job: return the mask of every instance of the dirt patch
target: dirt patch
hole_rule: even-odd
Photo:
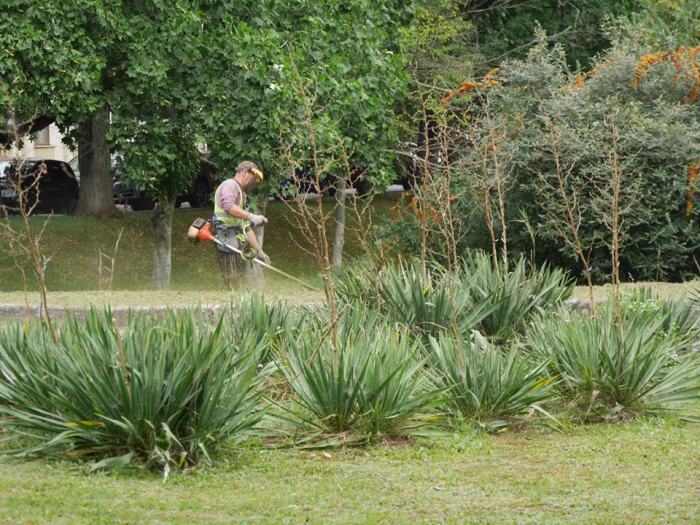
[[[215,306],[189,307],[182,306],[178,307],[167,307],[111,308],[111,315],[116,325],[121,327],[126,326],[130,317],[144,313],[162,318],[171,310],[186,310],[191,309],[200,312],[214,324],[224,312],[231,311],[224,306]],[[23,321],[28,317],[39,319],[43,317],[43,310],[35,305],[31,307],[12,305],[0,305],[0,321],[12,320]],[[82,323],[91,309],[84,307],[50,307],[49,309],[53,322],[61,323],[69,317]]]
[[[93,291],[49,292],[48,303],[52,306],[89,308],[94,307],[101,308],[106,306],[127,308],[150,307],[212,306],[230,304],[245,296],[246,292],[198,291],[175,290],[167,291]],[[699,292],[700,283],[636,283],[623,285],[623,291],[638,288],[649,287],[662,298],[675,298]],[[281,299],[294,303],[315,303],[323,300],[323,294],[319,292],[311,292],[290,287],[269,286],[264,290],[256,291],[268,297]],[[27,296],[22,292],[1,292],[0,297],[0,305],[11,305],[24,306],[26,300],[30,306],[38,306],[41,302],[38,292],[30,292]],[[612,290],[607,286],[597,286],[594,290],[595,301],[604,300]],[[588,299],[588,291],[586,287],[577,287],[572,298],[578,301]]]
[[[164,313],[169,308],[201,308],[206,311],[216,312],[245,298],[249,292],[193,291],[77,291],[73,292],[49,292],[48,303],[57,320],[63,319],[68,314],[81,318],[89,308],[102,309],[109,306],[120,319],[126,317],[130,311],[151,311],[157,314]],[[27,311],[31,317],[39,317],[40,295],[36,292],[5,292],[0,294],[0,319],[25,319]],[[324,301],[323,293],[294,290],[288,287],[271,287],[263,291],[256,291],[271,299],[287,300],[290,304],[318,304]],[[668,299],[678,298],[684,295],[691,296],[698,291],[698,283],[671,284],[667,283],[637,283],[623,285],[623,289],[627,290],[644,287],[651,287],[661,298]],[[585,310],[588,306],[588,292],[586,287],[577,287],[571,302],[576,310]],[[610,292],[610,287],[600,286],[594,289],[595,302],[604,301]]]

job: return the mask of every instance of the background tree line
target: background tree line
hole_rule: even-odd
[[[269,176],[264,191],[271,194],[288,172],[288,162],[280,162],[280,151],[292,147],[300,163],[307,161],[303,105],[313,103],[315,123],[332,163],[341,147],[350,164],[369,166],[368,176],[379,192],[396,177],[395,150],[403,153],[401,144],[414,141],[427,124],[410,93],[422,85],[435,102],[447,96],[467,78],[477,78],[501,64],[503,88],[488,93],[488,104],[504,118],[515,103],[528,123],[539,120],[548,106],[563,109],[558,90],[615,57],[627,56],[631,62],[650,50],[666,50],[699,42],[698,8],[690,1],[630,0],[623,2],[472,0],[310,1],[294,4],[270,0],[246,2],[179,0],[174,2],[110,0],[96,4],[87,0],[53,1],[9,0],[0,27],[0,72],[3,115],[24,132],[32,132],[54,122],[80,150],[81,186],[80,214],[113,213],[110,154],[121,154],[123,176],[159,202],[154,213],[156,244],[154,287],[168,287],[170,225],[175,197],[186,187],[198,161],[197,143],[207,143],[223,178],[240,158],[256,158]],[[602,79],[587,82],[574,102],[602,114],[617,103],[628,106],[624,118],[655,119],[674,120],[676,110],[690,129],[681,144],[675,135],[653,135],[660,149],[690,147],[669,163],[661,155],[634,170],[645,177],[651,164],[659,184],[645,186],[650,195],[672,183],[677,201],[693,154],[694,116],[678,97],[661,105],[650,79],[634,96],[600,99]],[[679,278],[693,270],[687,263],[694,250],[694,210],[687,217],[682,203],[678,221],[665,208],[655,209],[656,219],[640,217],[628,225],[656,224],[668,215],[654,256],[669,266],[632,272],[638,277]],[[524,174],[547,170],[547,161],[530,159],[533,150],[514,140],[518,168],[508,208],[508,220],[516,220],[523,209],[538,230],[536,256],[567,266],[568,255],[553,239],[549,225],[532,206],[534,190]],[[489,243],[463,194],[464,246],[482,246]],[[514,250],[529,252],[527,230],[516,226],[512,230]],[[626,94],[631,89],[628,78],[611,77],[605,89],[616,91],[627,80]],[[644,39],[625,39],[610,28],[618,26]],[[649,144],[641,138],[639,125],[629,151]],[[538,144],[537,128],[527,128],[527,145]],[[533,75],[531,88],[524,89],[517,75]],[[454,104],[475,106],[476,98],[468,96]],[[0,138],[8,145],[13,137],[8,125]],[[549,36],[546,44],[536,40],[537,30]],[[411,227],[398,232],[408,241]],[[656,196],[658,206],[672,201]],[[576,136],[577,151],[585,148]]]

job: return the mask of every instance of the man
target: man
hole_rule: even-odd
[[[248,194],[255,190],[263,180],[263,173],[252,161],[244,161],[237,166],[235,177],[224,181],[218,188],[215,195],[214,222],[214,235],[223,242],[239,249],[245,253],[245,258],[233,251],[216,244],[217,254],[225,285],[230,289],[234,286],[236,280],[249,262],[253,256],[263,262],[270,264],[270,259],[261,248],[252,226],[259,226],[268,222],[266,217],[248,212]]]

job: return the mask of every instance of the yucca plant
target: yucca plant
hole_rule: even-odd
[[[431,384],[424,370],[425,361],[420,357],[418,349],[412,338],[386,325],[378,319],[377,314],[358,307],[344,316],[339,324],[336,342],[323,331],[317,332],[314,337],[303,336],[287,343],[287,353],[284,360],[280,360],[279,367],[295,396],[295,401],[300,408],[296,415],[305,422],[327,433],[341,433],[350,432],[362,439],[373,439],[380,435],[400,435],[416,429],[416,416],[426,413],[439,402],[441,391]]]
[[[16,455],[65,455],[108,460],[99,466],[126,464],[136,459],[169,469],[171,465],[192,464],[210,456],[221,443],[252,428],[263,416],[259,403],[263,392],[256,388],[263,375],[256,366],[264,347],[257,344],[255,334],[235,337],[222,321],[213,327],[203,317],[192,312],[169,312],[164,320],[147,317],[132,318],[124,330],[116,331],[109,311],[102,314],[91,311],[84,326],[70,319],[58,331],[58,341],[54,343],[41,324],[10,324],[0,331],[0,427],[25,437],[24,447],[11,450]]]
[[[424,338],[448,329],[461,333],[467,332],[478,325],[495,307],[498,301],[492,300],[476,302],[472,301],[471,283],[458,272],[450,274],[443,268],[434,266],[424,275],[417,263],[400,263],[383,267],[377,272],[369,272],[361,267],[355,267],[345,272],[338,280],[336,290],[341,304],[360,303],[379,312],[388,322],[400,324],[410,329],[418,336]]]
[[[689,347],[693,334],[665,330],[672,312],[642,309],[634,310],[624,309],[620,321],[612,300],[596,315],[578,315],[564,310],[534,322],[528,331],[524,349],[535,360],[547,360],[549,377],[556,378],[559,395],[577,409],[584,419],[604,417],[626,417],[672,409],[682,409],[684,404],[700,400],[700,356],[691,352],[682,352]]]
[[[660,332],[666,336],[678,335],[689,343],[684,351],[693,351],[695,345],[700,343],[699,303],[695,297],[688,300],[683,295],[672,300],[662,300],[650,287],[644,287],[631,290],[623,290],[622,295],[621,310],[623,315],[627,317],[640,315],[640,312],[647,312],[649,316],[655,314],[665,320],[660,327]]]
[[[384,267],[378,268],[364,261],[360,263],[345,265],[342,271],[335,276],[334,289],[338,303],[342,306],[348,303],[359,303],[371,308],[381,308],[382,304],[381,296],[379,292],[379,283],[382,281],[383,275],[386,271]]]
[[[296,310],[286,302],[277,299],[269,300],[259,293],[252,293],[245,296],[232,305],[231,315],[232,319],[231,325],[235,335],[240,338],[248,337],[248,335],[253,335],[255,346],[260,346],[268,350],[259,358],[264,362],[269,362],[270,354],[275,352],[280,346],[282,339],[288,335],[290,331],[294,331],[296,318]]]
[[[508,268],[502,261],[496,269],[489,255],[481,251],[469,252],[464,260],[462,271],[464,275],[463,279],[471,281],[472,285],[469,289],[472,295],[470,300],[475,304],[484,304],[493,305],[489,312],[479,324],[479,331],[497,341],[505,341],[511,339],[514,334],[521,332],[533,315],[545,313],[558,308],[573,294],[574,283],[565,273],[558,269],[553,269],[547,266],[529,270],[524,259],[509,263]]]
[[[552,380],[542,376],[547,361],[532,364],[513,349],[507,356],[476,332],[472,337],[456,338],[444,334],[430,340],[429,364],[437,381],[448,393],[448,405],[455,417],[474,421],[489,430],[495,430],[509,425],[536,410],[546,414],[540,405],[551,397]]]

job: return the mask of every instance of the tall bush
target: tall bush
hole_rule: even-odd
[[[463,269],[466,278],[471,281],[473,285],[469,288],[473,304],[488,304],[490,312],[480,321],[478,328],[483,334],[500,341],[508,340],[515,334],[521,332],[534,315],[546,313],[560,307],[573,293],[574,285],[565,272],[545,266],[528,270],[526,261],[522,258],[508,265],[500,261],[497,268],[492,265],[491,258],[484,252],[477,251],[469,253],[465,259]]]
[[[700,155],[700,67],[700,49],[652,49],[638,34],[610,34],[615,44],[594,62],[589,72],[570,71],[561,47],[550,45],[543,37],[524,60],[505,62],[494,77],[496,84],[466,83],[456,94],[445,99],[456,116],[456,132],[476,137],[489,133],[483,109],[487,107],[493,119],[507,123],[508,131],[493,147],[510,151],[511,161],[500,171],[509,173],[505,205],[509,252],[526,253],[533,251],[531,234],[520,220],[524,212],[533,226],[536,259],[570,270],[583,280],[578,253],[563,236],[559,208],[564,206],[559,196],[541,182],[563,169],[566,191],[580,215],[575,222],[595,280],[602,283],[610,276],[612,235],[610,223],[610,208],[606,209],[605,184],[610,180],[611,137],[616,136],[615,150],[622,173],[620,209],[625,215],[619,225],[621,246],[620,274],[627,280],[681,280],[697,273],[696,260],[700,255],[700,236],[696,200],[696,180]],[[475,175],[485,168],[476,148],[455,140],[460,158],[462,197],[465,204],[474,200],[480,184]],[[478,215],[466,222],[463,246],[484,246],[483,220]],[[552,128],[560,139],[557,158],[552,152]],[[503,242],[503,223],[496,217],[496,232]]]
[[[474,303],[471,291],[472,283],[467,275],[459,269],[450,275],[445,268],[435,264],[424,274],[417,261],[409,261],[385,266],[370,274],[365,267],[358,266],[347,269],[338,279],[336,291],[341,304],[360,304],[373,309],[384,317],[388,322],[397,323],[410,329],[413,333],[422,338],[448,329],[460,333],[467,333],[478,326],[481,321],[496,307],[490,299]],[[492,298],[487,293],[487,299]]]
[[[530,270],[522,258],[510,267],[502,262],[496,269],[485,252],[475,251],[468,254],[453,272],[435,263],[424,275],[417,261],[386,265],[375,272],[369,272],[366,267],[360,266],[350,268],[337,278],[336,291],[341,303],[361,304],[380,313],[390,321],[408,327],[421,338],[447,330],[462,336],[475,329],[498,341],[505,341],[520,332],[533,315],[557,309],[573,293],[573,284],[564,272],[546,267]]]

